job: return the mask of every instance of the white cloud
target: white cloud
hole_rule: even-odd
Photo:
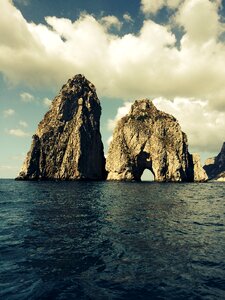
[[[132,104],[131,102],[124,102],[122,106],[118,108],[116,116],[115,115],[114,119],[108,119],[107,124],[107,129],[112,132],[114,132],[113,131],[117,124],[117,122],[129,112]],[[107,139],[107,145],[111,145],[110,144],[113,138],[113,135],[109,135],[111,136]]]
[[[10,117],[14,115],[15,114],[15,110],[11,109],[6,109],[8,110],[4,110],[3,113],[4,117]]]
[[[49,98],[48,99],[47,97],[43,99],[43,105],[49,107],[51,106],[52,102]]]
[[[107,123],[107,127],[109,131],[113,131],[118,121],[119,120],[128,113],[131,107],[132,103],[130,102],[125,102],[122,106],[118,108],[117,113],[114,119],[109,119]]]
[[[25,137],[30,135],[21,129],[10,129],[6,132],[8,132],[8,134],[13,136],[20,137]]]
[[[211,40],[215,40],[224,29],[224,24],[220,24],[220,17],[218,14],[218,10],[220,6],[219,0],[213,2],[205,0],[189,0],[185,1],[181,7],[179,12],[175,18],[179,25],[183,26],[187,34],[183,40],[183,43],[200,44],[204,42],[208,42]],[[207,21],[207,26],[205,25]]]
[[[180,98],[176,98],[172,101],[162,98],[157,98],[153,101],[157,108],[171,114],[176,117],[180,124],[182,129],[187,135],[189,143],[190,148],[192,152],[216,152],[220,146],[224,141],[225,138],[223,134],[225,126],[225,113],[216,111],[211,109],[207,102],[200,100],[194,99]]]
[[[159,25],[150,20],[146,20],[138,34],[127,34],[123,36],[117,36],[108,32],[101,19],[97,20],[92,16],[83,14],[79,19],[74,22],[66,18],[47,17],[46,21],[48,25],[28,23],[16,8],[7,0],[0,3],[0,33],[1,37],[0,54],[0,71],[13,83],[22,82],[32,87],[41,86],[60,86],[70,77],[78,73],[85,74],[96,86],[100,96],[121,97],[125,99],[162,96],[166,98],[182,97],[206,99],[213,108],[225,110],[225,88],[224,84],[225,72],[223,66],[225,59],[225,45],[218,38],[223,27],[219,19],[218,8],[218,2],[212,2],[208,0],[187,0],[180,6],[174,20],[184,27],[186,33],[181,40],[181,47],[179,51],[176,46],[176,38],[167,26]],[[119,24],[117,17],[111,19],[110,24]],[[167,5],[175,6],[178,1],[167,1]],[[208,26],[202,26],[210,19]],[[32,100],[28,96],[27,101]]]
[[[20,120],[22,121],[19,121],[19,125],[25,128],[29,126],[28,125],[25,121]]]
[[[152,14],[154,14],[160,9],[164,6],[164,2],[166,1],[162,0],[154,1],[148,0],[141,0],[141,9],[144,14],[154,13]]]
[[[117,29],[118,30],[120,30],[122,26],[122,24],[117,17],[116,17],[112,15],[108,15],[110,16],[106,16],[101,18],[101,23],[107,28],[105,29],[109,29],[113,27]]]
[[[153,99],[159,108],[174,115],[179,120],[183,131],[187,133],[191,151],[217,151],[224,140],[225,100],[225,87],[224,83],[225,73],[224,63],[225,59],[225,44],[219,38],[224,29],[219,13],[219,7],[222,1],[196,0],[176,0],[142,1],[142,11],[147,14],[151,13],[155,14],[164,6],[174,9],[173,26],[180,25],[185,31],[180,43],[181,48],[177,49],[177,41],[169,26],[160,25],[150,20],[146,20],[138,33],[132,33],[120,36],[110,33],[110,28],[121,29],[122,23],[114,16],[108,16],[98,20],[90,15],[84,14],[74,22],[68,19],[53,17],[46,17],[47,25],[30,23],[25,20],[22,15],[9,0],[0,1],[0,72],[13,84],[23,83],[30,87],[40,87],[45,86],[58,88],[70,77],[78,73],[82,73],[94,83],[100,96],[106,96],[127,99],[149,98]],[[129,111],[130,103],[126,102],[119,110],[115,118],[108,121],[108,129],[112,131],[118,119]],[[18,128],[7,130],[8,134],[21,137],[28,136],[26,132]],[[21,100],[27,102],[35,101],[34,95],[24,92],[21,96]],[[123,21],[130,22],[129,14],[124,14]],[[42,103],[47,105],[51,102],[47,98]],[[16,112],[12,111],[5,116],[11,116]]]
[[[34,100],[34,96],[29,93],[25,92],[24,92],[20,94],[21,101],[26,102],[27,103],[35,101]]]
[[[156,14],[159,10],[165,6],[171,9],[173,9],[178,8],[179,4],[184,0],[156,0],[158,1],[152,0],[141,0],[141,9],[143,13],[147,15],[150,14]]]
[[[133,22],[133,20],[131,16],[127,13],[126,12],[123,16],[123,19],[127,22]]]

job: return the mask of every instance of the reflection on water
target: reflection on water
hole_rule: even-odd
[[[0,253],[1,257],[0,274],[0,299],[200,299],[223,299],[225,295],[225,216],[224,184],[175,184],[96,182],[19,182],[0,180]]]

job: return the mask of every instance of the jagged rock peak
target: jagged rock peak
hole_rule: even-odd
[[[183,133],[177,120],[173,116],[159,110],[154,106],[153,102],[147,99],[136,100],[132,106],[130,112],[118,122],[113,135],[113,139],[110,145],[106,163],[106,169],[108,173],[107,180],[140,180],[144,170],[149,169],[154,175],[155,181],[173,181],[177,182],[182,181],[204,181],[208,178],[201,166],[199,156],[189,154],[186,134]]]
[[[225,142],[224,142],[221,149],[220,153],[215,157],[211,158],[208,158],[205,163],[204,168],[210,180],[211,179],[221,181],[225,181]]]
[[[140,100],[135,100],[135,101],[131,107],[129,114],[135,117],[139,118],[139,116],[147,116],[151,115],[153,119],[155,116],[156,118],[159,114],[162,116],[170,117],[175,120],[176,119],[172,116],[162,111],[158,110],[151,100],[147,99],[142,99]]]
[[[85,179],[100,180],[105,178],[105,161],[100,132],[100,124],[101,106],[94,85],[83,76],[79,74],[70,79],[63,86],[59,94],[53,101],[50,109],[39,124],[36,132],[33,137],[33,141],[21,171],[17,179],[34,179],[59,179],[68,180]]]
[[[157,109],[151,100],[145,99],[141,99],[143,100],[135,100],[134,104],[131,107],[130,114],[132,115],[136,115],[141,112],[146,115],[146,114],[150,113],[154,113],[158,111]]]
[[[62,86],[60,93],[63,95],[67,96],[68,92],[75,93],[79,94],[80,92],[81,94],[84,89],[90,90],[94,92],[96,92],[95,86],[89,81],[87,80],[85,76],[81,74],[77,74],[72,78],[67,81],[67,83]],[[99,102],[98,98],[96,97],[95,101]]]

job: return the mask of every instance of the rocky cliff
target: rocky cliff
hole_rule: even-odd
[[[205,163],[204,168],[209,178],[210,179],[214,179],[220,181],[225,181],[225,142],[224,142],[220,152],[216,157],[207,159]]]
[[[145,169],[149,169],[153,173],[155,180],[160,182],[169,181],[179,182],[184,181],[203,181],[207,180],[206,174],[201,166],[199,156],[195,155],[189,155],[186,134],[182,132],[180,126],[175,118],[170,115],[158,110],[151,101],[145,99],[137,101],[133,104],[129,113],[119,121],[113,135],[113,139],[110,145],[106,163],[106,167],[108,174],[107,180],[140,180],[142,174]]]
[[[105,160],[103,150],[103,146],[99,129],[100,123],[101,107],[94,85],[81,75],[76,75],[74,78],[70,79],[62,88],[59,94],[53,101],[50,109],[39,124],[33,139],[30,151],[28,153],[21,171],[17,179],[25,180],[48,179],[76,180],[83,179],[100,180],[105,178]]]

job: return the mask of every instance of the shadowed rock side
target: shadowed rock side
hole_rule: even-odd
[[[144,170],[148,169],[153,173],[155,181],[163,182],[168,181],[172,181],[176,182],[187,181],[191,182],[196,181],[203,181],[207,180],[207,176],[200,163],[200,159],[198,155],[189,155],[186,134],[182,132],[180,126],[174,117],[159,110],[155,107],[151,101],[145,99],[137,101],[133,104],[129,113],[119,121],[113,135],[113,139],[110,145],[106,163],[106,169],[108,173],[107,180],[140,180]]]
[[[220,152],[216,157],[207,159],[205,163],[204,168],[210,180],[211,179],[219,181],[225,181],[225,142],[224,142]]]
[[[103,146],[99,129],[100,123],[101,107],[94,85],[81,75],[76,75],[74,78],[70,79],[62,88],[59,94],[53,101],[50,109],[39,124],[33,139],[30,151],[28,153],[21,171],[17,179],[26,180],[49,179],[76,180],[83,179],[100,180],[105,179],[105,160],[103,150]]]

